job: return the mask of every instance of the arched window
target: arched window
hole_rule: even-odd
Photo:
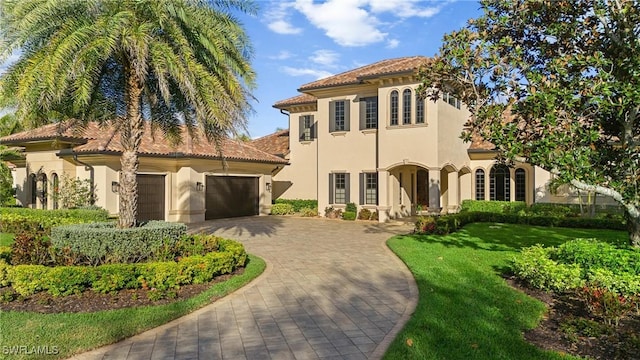
[[[515,171],[515,201],[526,201],[526,173],[524,169],[520,168]]]
[[[490,174],[490,200],[503,201],[510,201],[510,176],[508,167],[504,165],[496,165],[491,169]]]
[[[406,88],[403,92],[403,124],[411,124],[411,109],[412,105],[411,103],[412,99],[411,90]]]
[[[58,209],[59,205],[59,178],[57,174],[53,172],[52,177],[52,187],[53,187],[52,191],[53,209]]]
[[[399,99],[398,91],[394,89],[391,93],[390,98],[391,104],[390,108],[391,112],[390,124],[393,125],[398,125]]]
[[[47,178],[46,174],[40,174],[39,178],[40,186],[40,190],[39,194],[40,200],[40,204],[42,209],[47,209],[48,197],[48,187]]]
[[[35,174],[31,174],[30,177],[30,204],[32,204],[35,208],[35,205],[37,201],[37,191],[38,193],[36,176]]]
[[[416,106],[416,124],[421,124],[425,123],[425,99],[421,99],[419,95],[420,94],[416,94],[416,100],[415,98],[416,103],[415,108]]]
[[[478,169],[475,173],[475,199],[478,200],[485,200],[485,173],[483,169]]]

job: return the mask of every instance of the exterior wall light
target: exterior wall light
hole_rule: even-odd
[[[196,182],[196,190],[202,192],[200,191],[204,191],[204,184],[201,182]]]
[[[113,193],[118,193],[119,191],[119,183],[116,181],[112,181],[111,184],[111,189]]]
[[[266,190],[269,192],[271,192],[271,184],[270,182],[266,182],[265,185]]]

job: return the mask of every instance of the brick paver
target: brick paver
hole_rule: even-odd
[[[350,222],[335,220],[277,217],[251,217],[204,222],[190,226],[190,231],[210,233],[242,241],[248,251],[263,258],[268,264],[264,274],[240,290],[187,316],[118,343],[80,355],[76,359],[302,359],[379,359],[415,308],[418,290],[409,271],[383,244],[389,236],[409,230],[405,225]]]

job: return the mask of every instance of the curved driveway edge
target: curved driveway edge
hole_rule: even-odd
[[[234,293],[182,318],[128,339],[78,356],[73,359],[333,359],[380,359],[397,334],[414,312],[418,296],[417,287],[409,270],[386,246],[385,242],[390,236],[410,231],[407,225],[353,222],[319,219],[281,217],[252,217],[210,221],[189,226],[189,231],[210,233],[242,241],[248,252],[262,257],[267,263],[266,271],[252,282]]]

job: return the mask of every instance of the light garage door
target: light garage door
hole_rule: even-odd
[[[259,190],[258,177],[218,176],[207,176],[206,181],[206,197],[205,204],[206,208],[205,219],[213,219],[233,217],[258,215],[259,198],[258,194]]]
[[[137,174],[138,190],[137,221],[160,220],[165,220],[165,175],[157,175]]]

